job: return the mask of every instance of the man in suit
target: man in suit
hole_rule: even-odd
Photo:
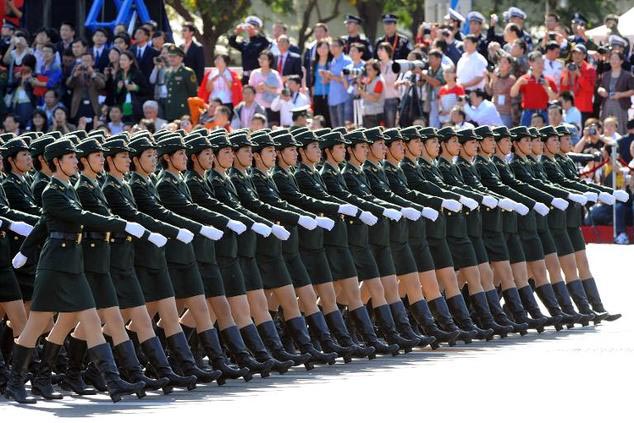
[[[92,38],[93,43],[92,52],[95,64],[95,67],[98,71],[103,73],[105,67],[109,66],[108,50],[107,46],[108,38],[108,34],[107,29],[103,28],[97,28],[94,32]]]
[[[186,67],[188,67],[194,70],[198,85],[202,82],[204,74],[205,64],[204,52],[202,45],[194,40],[196,29],[193,23],[189,22],[185,22],[182,27],[182,33],[184,42],[180,47],[185,53],[184,63]]]
[[[134,36],[136,43],[130,50],[136,58],[139,69],[149,83],[149,77],[154,67],[154,59],[159,53],[149,45],[150,33],[147,27],[142,26],[136,29]]]
[[[288,27],[285,23],[281,22],[275,22],[272,27],[271,40],[271,44],[270,49],[274,56],[279,56],[280,51],[277,45],[277,41],[280,36],[284,35],[288,36]],[[288,51],[290,51],[301,55],[301,50],[298,46],[294,44],[290,44]]]
[[[74,23],[66,21],[60,25],[59,33],[60,39],[56,45],[57,51],[61,57],[65,51],[71,49],[71,45],[75,39],[75,32],[76,34]]]
[[[301,62],[301,58],[299,54],[289,51],[290,41],[286,35],[281,35],[278,39],[277,43],[280,54],[275,59],[275,63],[276,69],[285,83],[288,75],[299,75],[301,79],[303,72]]]

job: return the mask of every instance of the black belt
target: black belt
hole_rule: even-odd
[[[111,233],[109,232],[104,232],[106,233],[100,232],[85,232],[83,236],[87,239],[96,240],[103,240],[107,242],[109,242],[109,241],[111,237]]]
[[[54,231],[49,233],[49,238],[54,239],[56,239],[74,241],[79,244],[81,241],[82,237],[82,233],[76,233],[58,232]]]

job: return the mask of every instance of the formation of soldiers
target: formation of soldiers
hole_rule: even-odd
[[[145,396],[147,391],[191,390],[200,384],[286,372],[293,366],[325,365],[426,348],[538,332],[619,319],[604,308],[588,262],[580,229],[581,209],[586,203],[627,201],[627,193],[581,181],[569,157],[570,135],[565,127],[525,128],[481,127],[459,131],[412,126],[407,128],[327,129],[312,131],[305,127],[252,132],[198,129],[191,132],[124,133],[106,138],[101,131],[5,136],[1,149],[4,171],[0,188],[0,316],[4,316],[0,346],[0,387],[5,397],[23,404],[37,401],[29,394],[49,399],[63,398],[59,389],[86,396],[105,391],[116,403],[125,395]]]

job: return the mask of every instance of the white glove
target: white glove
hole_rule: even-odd
[[[358,209],[357,207],[351,204],[343,204],[339,206],[338,213],[350,216],[356,216]]]
[[[271,228],[264,224],[257,222],[256,222],[252,225],[251,229],[258,234],[266,238],[270,235],[272,231]]]
[[[335,221],[331,219],[326,217],[321,217],[319,216],[315,218],[315,219],[319,227],[329,231],[333,229],[335,224]]]
[[[450,211],[455,212],[459,212],[462,208],[462,204],[459,202],[455,200],[451,199],[444,199],[442,202],[441,207]]]
[[[212,226],[203,226],[200,230],[200,234],[205,237],[212,240],[216,241],[222,238],[223,234],[224,233],[220,230],[219,230]]]
[[[365,211],[364,211],[360,214],[359,218],[362,222],[369,226],[372,226],[377,223],[378,219],[376,216],[369,212]]]
[[[317,226],[317,224],[316,220],[308,216],[300,216],[298,222],[298,224],[306,229],[310,230],[314,230]]]
[[[402,207],[401,210],[402,215],[406,218],[413,221],[417,221],[421,216],[421,212],[411,207]]]
[[[188,244],[193,240],[194,236],[194,234],[190,231],[186,229],[182,228],[181,229],[180,228],[176,237],[178,240],[186,244]]]
[[[31,232],[33,230],[33,226],[24,222],[12,222],[9,227],[10,230],[22,236],[28,236]]]
[[[290,232],[286,230],[283,226],[275,224],[274,224],[271,229],[274,236],[283,241],[287,241],[290,236]]]
[[[125,232],[126,232],[133,236],[137,238],[141,238],[145,232],[145,228],[141,225],[135,222],[127,222],[125,228]]]
[[[20,252],[18,252],[12,260],[12,266],[16,269],[20,268],[25,265],[27,261],[27,257],[25,256]]]
[[[544,203],[538,202],[534,205],[533,210],[534,210],[542,216],[546,216],[549,212],[549,208]]]
[[[556,208],[560,210],[564,211],[568,208],[569,204],[567,201],[560,198],[553,198],[552,202],[551,200],[551,205]]]
[[[488,195],[484,195],[486,196],[483,196],[482,203],[484,206],[489,208],[492,209],[498,206],[498,201],[493,197]]]
[[[395,221],[399,221],[402,216],[402,213],[395,209],[386,208],[383,212],[383,216]]]
[[[459,202],[467,207],[471,210],[475,210],[478,206],[478,202],[470,198],[464,196],[460,196]]]
[[[148,235],[148,240],[156,246],[160,248],[164,246],[167,242],[167,238],[161,234],[157,233],[150,233],[149,237]]]
[[[237,234],[239,235],[243,233],[247,229],[246,225],[239,221],[235,220],[229,220],[229,221],[226,226],[231,230]]]
[[[612,195],[605,192],[601,192],[598,197],[602,202],[608,205],[613,205],[615,202],[615,197]]]
[[[520,203],[518,203],[516,202],[514,206],[514,210],[519,214],[522,216],[525,216],[529,211],[528,207]]]
[[[581,205],[585,205],[589,200],[585,195],[573,193],[569,193],[568,198],[570,200]]]
[[[501,208],[507,211],[514,211],[515,209],[515,203],[511,200],[507,198],[502,198],[504,199],[499,200],[498,205]]]
[[[422,212],[422,216],[434,222],[436,221],[439,215],[438,211],[432,208],[426,207],[425,206]]]
[[[2,227],[3,223],[2,219],[1,221],[0,219],[0,229]]]
[[[598,198],[599,198],[597,194],[593,192],[586,192],[583,194],[587,199],[588,201],[593,202],[597,202]]]
[[[625,191],[620,189],[618,190],[613,191],[613,194],[617,201],[625,203],[626,202],[629,200],[629,194]]]

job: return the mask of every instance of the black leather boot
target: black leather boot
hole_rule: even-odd
[[[279,361],[285,362],[291,360],[294,366],[304,365],[307,370],[311,370],[315,367],[309,362],[311,358],[310,354],[301,354],[289,353],[284,347],[275,323],[272,319],[271,321],[266,321],[257,326],[258,332],[264,344],[274,358]]]
[[[316,349],[313,345],[310,338],[304,318],[300,316],[290,319],[285,322],[294,341],[302,353],[307,353],[311,355],[311,359],[310,362],[320,364],[334,365],[338,354],[334,352],[330,353],[324,353]]]
[[[101,373],[106,383],[111,400],[115,403],[120,401],[124,395],[136,394],[139,399],[145,396],[145,382],[128,383],[121,379],[115,363],[111,348],[106,342],[91,348],[87,351],[89,356]]]
[[[568,326],[573,325],[579,321],[580,315],[576,313],[574,315],[570,315],[564,312],[560,307],[551,283],[547,283],[534,289],[540,300],[546,307],[551,316],[555,316],[556,315],[561,316],[562,320],[560,325],[555,327],[557,330],[561,330],[563,324]]]
[[[34,349],[24,347],[18,344],[15,344],[12,353],[12,365],[4,395],[7,399],[11,400],[12,399],[19,403],[26,404],[36,404],[36,399],[27,395],[25,387],[25,382],[27,373]]]
[[[291,354],[299,354],[290,335],[289,330],[285,324],[283,315],[283,311],[281,309],[278,311],[273,311],[269,310],[270,315],[278,333],[278,337],[280,340],[285,351]]]
[[[594,278],[590,278],[588,279],[582,280],[582,282],[588,301],[592,307],[593,311],[597,313],[608,313],[604,320],[609,321],[613,321],[618,319],[623,316],[620,313],[612,314],[606,311],[602,303],[600,295]]]
[[[4,395],[9,375],[9,370],[5,363],[3,355],[1,351],[0,352],[0,395]],[[0,333],[3,329],[2,326],[1,328],[0,326]]]
[[[452,331],[443,331],[437,326],[429,307],[426,301],[423,299],[409,306],[410,311],[415,321],[427,336],[434,337],[437,341],[430,343],[433,350],[439,348],[440,342],[445,342],[453,346],[461,333],[458,328]]]
[[[407,311],[403,302],[399,301],[389,305],[398,332],[407,339],[414,340],[418,340],[419,342],[417,346],[424,347],[431,344],[433,345],[437,345],[437,339],[433,336],[419,335],[415,333],[411,325]]]
[[[582,324],[582,326],[588,326],[589,322],[594,318],[594,314],[588,314],[578,313],[575,309],[571,299],[565,282],[560,281],[553,284],[552,283],[552,287],[558,302],[563,312],[567,314],[575,317],[578,323]],[[568,324],[567,326],[570,330],[570,328],[574,327],[574,324]]]
[[[493,316],[488,303],[486,295],[483,291],[470,296],[470,301],[478,317],[479,322],[484,329],[490,329],[494,331],[494,334],[498,335],[502,338],[506,337],[508,333],[512,332],[514,328],[510,325],[501,325],[496,322]]]
[[[592,320],[595,325],[599,323],[603,320],[607,318],[608,314],[607,312],[600,313],[593,311],[588,301],[585,290],[581,281],[579,280],[575,280],[566,284],[567,289],[572,299],[581,313],[586,314],[593,314],[594,316]]]
[[[340,345],[352,348],[352,357],[361,358],[367,357],[373,360],[376,356],[374,347],[370,346],[364,346],[356,343],[352,338],[345,323],[343,316],[339,310],[336,310],[332,312],[324,315],[328,326],[331,332],[335,337]]]
[[[451,313],[454,317],[455,321],[460,328],[473,334],[472,338],[489,340],[492,339],[494,332],[492,329],[481,329],[474,324],[471,318],[462,294],[446,299],[447,304]]]
[[[529,325],[526,323],[519,323],[515,322],[509,318],[503,310],[501,306],[499,301],[500,301],[497,290],[493,289],[485,292],[489,306],[489,308],[493,316],[497,323],[503,326],[510,326],[513,328],[513,332],[519,333],[522,336],[526,335]]]
[[[195,361],[191,352],[184,333],[183,332],[179,332],[166,338],[167,345],[170,353],[176,361],[183,374],[189,376],[196,376],[198,382],[209,383],[218,379],[221,375],[220,371],[213,370],[205,371],[196,366]]]
[[[520,297],[525,309],[530,315],[533,319],[542,318],[546,317],[546,322],[543,326],[552,326],[556,328],[556,330],[562,330],[562,316],[554,315],[556,316],[544,316],[541,311],[536,301],[534,296],[533,289],[528,285],[517,290],[519,291]]]
[[[250,324],[240,329],[240,333],[246,345],[253,354],[256,360],[263,362],[269,360],[272,364],[271,370],[278,372],[280,374],[286,373],[294,364],[293,360],[280,361],[272,357],[263,342],[254,324]]]
[[[173,387],[182,387],[192,391],[196,387],[197,377],[193,375],[187,376],[181,376],[173,372],[160,341],[157,337],[152,337],[140,344],[141,348],[148,360],[148,364],[152,369],[154,374],[162,378],[166,378],[169,382],[168,386]]]
[[[56,362],[58,354],[62,346],[48,341],[44,341],[43,348],[40,358],[41,360],[37,370],[31,381],[31,391],[33,395],[37,395],[49,400],[54,400],[63,399],[63,395],[55,391],[52,385],[51,377],[52,369]]]
[[[198,337],[200,344],[203,348],[213,368],[222,372],[222,375],[217,382],[220,386],[224,384],[226,379],[237,379],[241,377],[247,382],[253,378],[250,372],[246,367],[238,368],[227,363],[227,358],[223,352],[217,332],[215,328],[212,328],[208,330],[200,333],[199,332]]]
[[[466,344],[470,344],[476,335],[476,331],[466,331],[456,325],[454,320],[449,310],[446,300],[443,296],[437,298],[432,300],[427,303],[433,316],[434,317],[441,331],[452,333],[458,330],[458,337],[455,339],[463,341]],[[456,342],[448,341],[450,346],[454,346]]]
[[[0,333],[0,352],[4,357],[6,363],[12,363],[11,357],[13,349],[14,339],[14,333],[11,327],[3,323],[3,329]]]
[[[353,321],[359,333],[364,339],[367,344],[375,348],[377,354],[390,354],[394,356],[398,355],[400,348],[398,344],[387,344],[379,340],[375,332],[374,327],[370,319],[369,315],[365,306],[362,306],[354,310],[349,310],[349,315]]]
[[[519,292],[517,288],[510,288],[503,291],[503,296],[514,320],[518,323],[527,323],[530,329],[535,329],[538,333],[542,333],[547,320],[545,317],[537,318],[532,318],[528,316],[521,299]]]
[[[68,355],[68,366],[60,385],[62,389],[73,392],[78,395],[96,395],[97,391],[87,386],[83,378],[82,369],[87,349],[87,345],[86,341],[80,340],[72,336],[68,336],[67,339],[66,347]]]
[[[168,385],[170,382],[168,378],[162,377],[157,379],[153,379],[145,376],[137,357],[134,346],[131,340],[127,340],[113,347],[114,354],[121,369],[121,374],[124,379],[130,383],[143,382],[145,385],[145,391],[150,390],[162,390],[164,394],[168,394],[172,392],[172,387]]]
[[[200,347],[198,335],[195,327],[191,327],[181,324],[181,327],[187,339],[189,347],[197,367],[204,370],[209,370],[210,368],[204,361],[204,356],[203,352]]]
[[[406,353],[411,352],[413,347],[417,346],[419,340],[409,340],[400,335],[396,328],[396,326],[389,305],[386,304],[381,306],[373,308],[376,323],[387,342],[392,344],[396,344]]]
[[[305,317],[308,324],[309,330],[313,338],[317,340],[321,346],[322,350],[326,353],[335,353],[344,359],[344,363],[349,363],[352,359],[352,352],[354,350],[350,347],[343,347],[339,345],[333,340],[324,316],[321,311],[319,311],[311,315]]]
[[[248,351],[242,336],[241,333],[236,326],[232,326],[221,331],[221,335],[227,348],[230,352],[234,360],[239,366],[248,368],[252,374],[259,373],[262,378],[268,377],[275,362],[264,348],[263,349],[266,354],[261,362],[252,356],[250,352]]]

